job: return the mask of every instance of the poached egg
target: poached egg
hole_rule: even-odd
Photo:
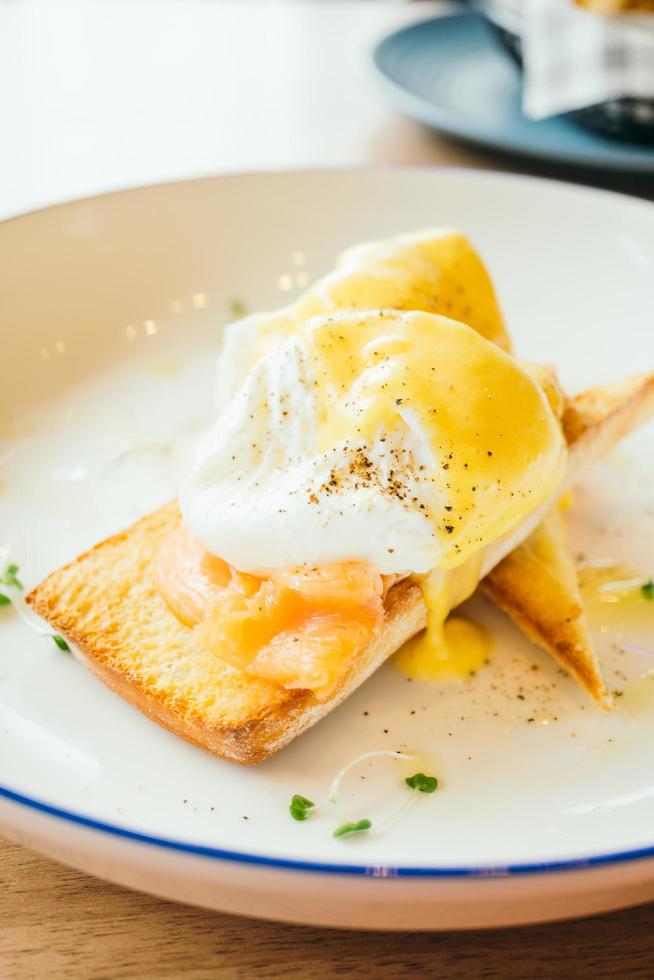
[[[201,545],[241,571],[256,574],[287,567],[349,561],[367,562],[383,575],[404,575],[453,568],[512,528],[554,492],[562,476],[566,452],[560,427],[541,386],[511,356],[464,324],[431,313],[379,310],[311,317],[253,364],[243,383],[218,417],[209,446],[182,487],[180,501],[183,518]]]
[[[488,545],[508,539],[538,517],[559,492],[566,452],[558,421],[556,386],[545,373],[521,365],[507,353],[511,347],[488,272],[471,243],[459,232],[431,230],[352,248],[339,259],[336,269],[282,311],[246,317],[227,328],[218,367],[218,395],[214,430],[179,497],[184,520],[159,557],[159,591],[177,618],[195,631],[200,644],[238,669],[284,687],[310,690],[318,700],[330,696],[363,651],[383,631],[387,590],[409,575],[420,583],[427,610],[427,629],[411,641],[410,667],[464,668],[484,659],[487,647],[471,624],[445,620],[449,610],[472,594],[482,573]]]

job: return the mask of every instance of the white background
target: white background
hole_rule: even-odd
[[[398,0],[125,0],[0,0],[0,218],[55,202],[127,186],[209,173],[366,163],[452,163],[526,170],[526,166],[437,136],[388,108],[374,85],[368,56],[375,41],[404,23],[450,9],[447,3],[403,3]],[[647,194],[653,190],[652,179],[630,177],[618,184],[620,189]],[[531,165],[529,170],[574,178],[580,175]]]

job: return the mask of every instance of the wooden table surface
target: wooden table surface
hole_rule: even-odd
[[[531,980],[538,978],[651,978],[654,974],[654,905],[590,919],[540,926],[500,930],[434,934],[344,932],[248,920],[183,906],[126,890],[53,863],[10,843],[0,844],[0,976],[5,980],[32,980],[36,978],[92,978],[96,980],[120,980],[124,978],[248,978],[301,977],[305,980],[323,980],[328,977],[398,978],[414,974],[447,980],[493,978]]]
[[[0,6],[0,217],[113,188],[213,172],[375,162],[467,165],[545,174],[654,197],[652,179],[572,172],[495,156],[435,135],[392,112],[380,101],[365,72],[365,53],[376,37],[408,20],[431,13],[430,5],[338,0],[284,4],[252,0],[27,0]],[[4,980],[40,978],[279,977],[398,977],[418,973],[441,978],[654,977],[654,906],[569,923],[496,931],[429,935],[349,933],[250,921],[178,905],[131,892],[58,865],[7,842],[0,842],[0,977]]]

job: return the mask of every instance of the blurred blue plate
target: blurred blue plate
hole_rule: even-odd
[[[467,12],[427,20],[397,31],[380,42],[373,52],[374,66],[388,97],[401,111],[427,125],[455,136],[499,150],[565,163],[616,171],[654,172],[654,148],[612,141],[582,129],[563,116],[535,122],[523,116],[520,105],[521,93],[520,70],[491,35],[488,25],[480,15]]]

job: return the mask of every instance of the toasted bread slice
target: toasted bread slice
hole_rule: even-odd
[[[155,587],[155,563],[161,544],[180,519],[176,504],[171,504],[148,516],[129,529],[109,539],[50,576],[27,597],[30,605],[76,646],[90,667],[104,682],[162,726],[224,758],[245,763],[256,763],[278,750],[337,706],[409,638],[426,626],[426,610],[419,587],[408,578],[398,583],[389,591],[385,605],[385,621],[381,636],[353,661],[336,692],[322,702],[306,691],[289,691],[241,673],[203,650],[190,629],[180,624],[165,605]],[[621,387],[622,394],[586,399],[569,453],[569,473],[576,479],[597,456],[596,445],[606,450],[630,427],[654,409],[654,376]],[[483,563],[494,567],[535,528],[531,522],[520,539],[516,532],[493,545]],[[536,524],[546,515],[535,515]]]
[[[611,699],[603,681],[586,622],[576,571],[570,552],[564,521],[558,512],[553,511],[527,539],[491,570],[481,582],[481,591],[496,605],[510,616],[527,637],[553,654],[600,705],[610,707]],[[586,467],[605,452],[625,434],[654,413],[654,374],[637,376],[621,384],[594,388],[566,401],[562,421],[571,454]]]
[[[623,437],[654,415],[654,371],[627,378],[622,382],[592,388],[566,400],[562,421],[565,436],[569,447],[574,447],[575,456],[593,457],[588,462],[593,462],[602,456]]]
[[[626,13],[654,13],[654,0],[575,0],[576,4],[589,10],[594,13],[602,15],[612,15]]]
[[[509,615],[529,639],[553,654],[600,705],[611,707],[611,697],[604,684],[587,625],[575,564],[571,556],[565,522],[559,508],[554,508],[528,539],[500,562],[480,583],[480,589],[493,603]]]
[[[577,679],[593,698],[604,707],[610,707],[611,699],[603,682],[587,623],[576,570],[564,521],[558,508],[553,508],[528,538],[514,549],[481,580],[480,589],[486,597],[509,616],[528,639],[552,653]],[[571,412],[571,402],[566,400],[559,388],[556,376],[549,377],[542,367],[537,366],[538,375],[559,418],[567,408]]]
[[[222,757],[242,763],[256,763],[281,748],[343,700],[412,635],[424,627],[426,614],[419,587],[407,579],[390,589],[385,604],[385,626],[381,638],[365,650],[329,701],[320,704],[310,692],[286,689],[249,676],[219,660],[199,645],[192,630],[177,622],[155,587],[155,563],[162,544],[181,519],[177,505],[169,504],[145,517],[131,528],[104,541],[52,575],[28,596],[28,602],[78,649],[91,670],[113,690],[164,727]]]

